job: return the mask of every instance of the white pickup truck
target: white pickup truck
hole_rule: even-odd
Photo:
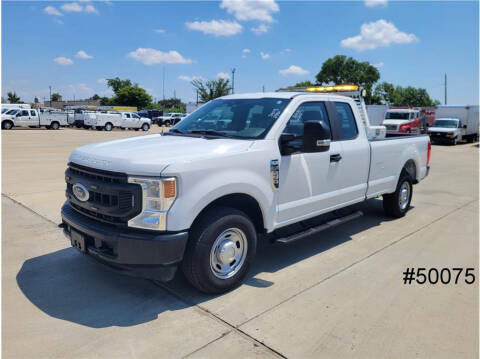
[[[68,126],[68,113],[61,111],[40,112],[35,109],[14,109],[2,114],[1,121],[1,125],[2,129],[7,130],[11,129],[14,127],[43,127],[56,130],[63,126]]]
[[[150,129],[152,121],[148,118],[139,116],[137,113],[133,112],[121,112],[122,120],[121,128],[128,129],[128,128],[137,130],[142,129],[142,131],[147,131]]]
[[[80,147],[71,154],[65,175],[67,199],[61,210],[63,231],[74,247],[109,266],[130,274],[163,281],[171,280],[180,265],[190,283],[202,292],[221,293],[238,285],[245,276],[255,256],[257,241],[264,240],[280,243],[291,242],[361,216],[353,205],[382,195],[386,216],[403,217],[409,208],[414,186],[428,174],[431,145],[428,136],[412,134],[369,141],[363,101],[349,97],[349,93],[276,92],[231,95],[213,100],[188,116],[167,133],[123,139]]]

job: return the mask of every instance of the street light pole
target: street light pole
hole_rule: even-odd
[[[234,83],[235,79],[235,73],[236,69],[234,68],[231,70],[232,74],[232,94],[234,94],[234,89],[235,87],[234,88],[235,81]]]
[[[52,107],[52,97],[51,90],[51,86],[49,86],[49,91],[50,95],[49,99],[50,97],[50,107]]]

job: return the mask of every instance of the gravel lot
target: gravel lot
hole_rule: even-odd
[[[219,357],[239,358],[250,357],[329,358],[337,357],[392,358],[430,357],[465,358],[478,357],[478,144],[463,144],[456,146],[433,146],[430,176],[414,189],[412,208],[403,219],[391,220],[384,216],[380,200],[370,200],[363,205],[364,216],[320,235],[287,245],[261,244],[255,266],[241,287],[227,294],[215,297],[202,295],[190,288],[180,274],[168,284],[158,284],[113,273],[71,248],[58,227],[60,207],[64,200],[64,172],[70,152],[79,145],[123,137],[150,134],[161,130],[156,126],[147,133],[128,131],[103,132],[69,129],[54,131],[33,129],[2,131],[2,303],[3,307],[2,352],[4,358],[79,357],[140,358]],[[475,267],[477,279],[474,284],[403,285],[402,272],[408,267]]]

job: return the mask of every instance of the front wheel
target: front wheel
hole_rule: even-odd
[[[170,120],[165,120],[167,121],[164,121],[163,125],[168,127],[168,126],[172,125],[171,124]]]
[[[142,130],[144,131],[148,131],[150,129],[150,125],[148,123],[144,123],[142,126]]]
[[[412,197],[413,191],[413,184],[411,179],[408,174],[402,173],[401,175],[395,192],[390,194],[383,194],[383,204],[384,210],[386,215],[390,217],[397,218],[403,217],[409,209]]]
[[[218,207],[210,210],[201,217],[193,227],[182,265],[183,272],[191,284],[199,290],[206,293],[223,293],[239,285],[247,273],[256,253],[257,236],[255,228],[250,218],[240,211],[226,207]]]
[[[2,128],[6,130],[8,130],[12,129],[13,125],[14,124],[10,121],[4,121],[2,124]]]

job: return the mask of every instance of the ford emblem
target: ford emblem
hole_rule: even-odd
[[[83,185],[79,183],[75,183],[72,188],[74,196],[80,201],[82,202],[86,202],[89,198],[89,192],[87,188]]]

